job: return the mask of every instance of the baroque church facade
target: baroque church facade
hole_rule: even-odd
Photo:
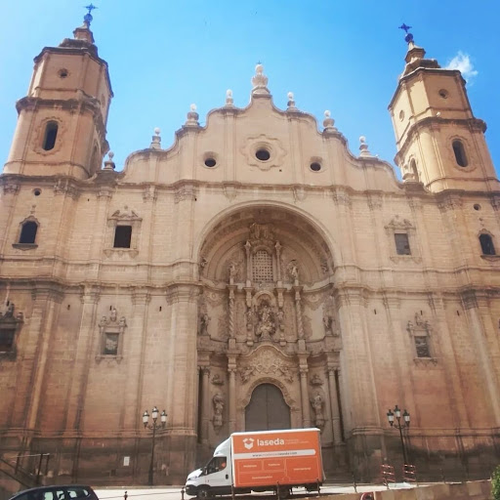
[[[439,468],[480,473],[498,461],[500,416],[500,256],[500,188],[484,137],[486,124],[473,116],[460,71],[443,69],[410,39],[404,69],[389,107],[395,130],[402,181],[398,181],[392,166],[372,155],[362,138],[359,155],[353,155],[328,112],[320,125],[313,116],[297,109],[291,94],[285,111],[275,108],[262,65],[256,67],[249,106],[236,108],[229,91],[224,106],[210,112],[203,128],[193,108],[168,149],[163,149],[158,130],[149,148],[131,153],[122,171],[116,171],[106,140],[106,124],[112,93],[107,63],[99,56],[88,21],[57,47],[45,47],[37,58],[28,94],[16,103],[19,116],[11,150],[0,179],[0,447],[3,459],[15,457],[27,468],[34,467],[28,456],[50,452],[47,474],[53,482],[86,481],[97,483],[146,482],[151,452],[151,432],[143,427],[142,412],[156,405],[168,414],[165,428],[157,429],[154,462],[155,484],[182,484],[187,473],[206,461],[216,445],[234,431],[316,426],[320,428],[326,477],[376,478],[382,463],[402,464],[400,434],[387,423],[386,411],[398,404],[412,415],[403,436],[408,458],[425,474]]]

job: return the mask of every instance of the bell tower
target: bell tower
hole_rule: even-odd
[[[89,178],[100,168],[103,157],[109,148],[106,138],[106,125],[110,101],[113,95],[110,82],[107,63],[99,57],[90,28],[94,6],[88,5],[89,12],[85,15],[83,25],[74,31],[74,38],[66,39],[57,47],[45,47],[34,60],[34,69],[27,96],[17,101],[18,120],[9,156],[3,173],[42,176],[60,175],[83,179]]]
[[[459,70],[442,69],[435,59],[425,59],[425,50],[415,45],[412,34],[407,31],[411,28],[403,24],[400,28],[406,31],[405,39],[408,44],[405,69],[399,80],[397,88],[389,106],[395,132],[398,152],[395,158],[396,164],[401,168],[404,182],[422,182],[428,190],[435,192],[451,189],[490,191],[500,188],[485,139],[486,123],[474,116],[468,99],[464,80]]]

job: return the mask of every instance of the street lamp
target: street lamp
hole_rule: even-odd
[[[159,412],[158,408],[155,405],[151,412],[152,422],[150,425],[149,423],[149,418],[150,416],[147,410],[143,413],[142,417],[144,428],[147,428],[153,432],[152,436],[152,440],[151,457],[149,471],[148,482],[151,487],[154,482],[153,478],[154,462],[155,442],[156,434],[156,430],[161,426],[161,428],[165,428],[166,425],[167,415],[165,410],[163,410],[160,416],[160,424],[157,423]]]
[[[399,430],[404,462],[404,464],[407,464],[407,459],[402,430],[404,428],[409,428],[410,424],[410,415],[405,408],[402,415],[400,410],[397,404],[393,410],[389,409],[387,413],[387,418],[389,423],[391,427],[395,427]],[[403,417],[403,422],[401,422],[401,417]],[[395,424],[395,417],[397,422]]]

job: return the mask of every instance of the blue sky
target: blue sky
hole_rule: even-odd
[[[496,169],[500,172],[500,67],[498,63],[500,0],[439,0],[287,0],[254,0],[240,1],[218,0],[153,0],[138,3],[127,0],[93,0],[96,6],[92,28],[100,54],[109,64],[114,94],[108,124],[108,138],[118,168],[122,167],[127,156],[135,150],[148,147],[154,127],[161,127],[162,146],[167,149],[173,141],[174,133],[184,122],[191,103],[196,103],[202,125],[209,110],[223,105],[226,89],[232,89],[236,106],[245,107],[248,103],[255,63],[262,61],[276,106],[285,109],[288,91],[294,92],[297,107],[314,115],[321,124],[325,108],[330,110],[338,128],[348,138],[350,150],[357,154],[360,134],[366,136],[371,152],[393,164],[395,141],[387,106],[395,90],[398,76],[403,70],[406,45],[403,32],[397,28],[404,22],[412,26],[416,43],[426,49],[428,57],[437,59],[443,68],[455,59],[466,72],[469,96],[475,115],[488,123],[486,136]],[[85,0],[18,0],[2,7],[2,27],[0,35],[0,157],[3,164],[7,156],[16,123],[15,101],[26,94],[34,59],[43,47],[57,45],[83,21]]]

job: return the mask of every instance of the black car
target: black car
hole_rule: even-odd
[[[43,486],[21,491],[10,498],[9,500],[99,500],[96,494],[90,486],[84,485],[54,485],[52,486]]]

